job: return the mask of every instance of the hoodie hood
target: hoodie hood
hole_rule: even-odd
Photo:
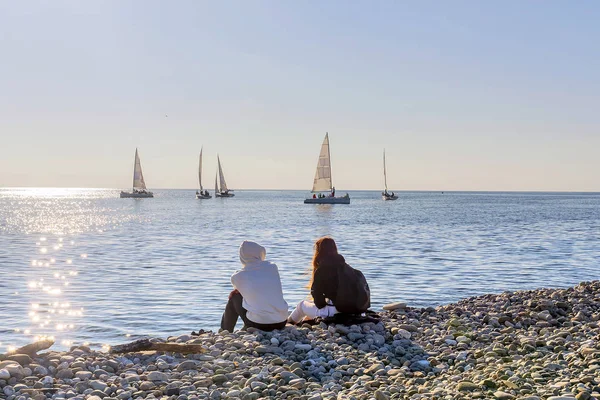
[[[248,241],[244,241],[241,245],[239,251],[240,261],[245,268],[248,265],[264,261],[266,257],[266,252],[265,248],[254,242]]]

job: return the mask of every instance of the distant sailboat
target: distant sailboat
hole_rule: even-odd
[[[147,190],[142,171],[141,164],[137,149],[136,147],[134,167],[133,188],[132,192],[121,191],[120,196],[122,198],[149,198],[153,197],[153,193]]]
[[[201,151],[199,157],[199,164],[198,175],[200,191],[196,191],[196,198],[199,199],[209,199],[212,197],[209,193],[208,190],[203,190],[202,181],[202,153],[203,149],[201,147]]]
[[[386,165],[385,153],[385,149],[384,148],[383,157],[383,161],[384,181],[384,185],[385,189],[383,193],[382,191],[382,196],[383,200],[397,200],[398,196],[393,192],[388,192],[387,182]]]
[[[225,180],[220,161],[219,157],[217,154],[218,164],[218,170],[217,174],[220,182],[217,182],[217,175],[215,178],[215,197],[231,197],[236,196],[231,192],[234,190],[228,188]],[[220,183],[220,189],[218,184],[218,183]]]
[[[312,190],[313,196],[314,197],[303,200],[305,204],[350,204],[350,198],[348,194],[343,197],[335,197],[335,189],[332,183],[330,151],[328,133],[326,133],[324,140],[322,144]],[[326,195],[322,194],[321,192],[330,192]]]

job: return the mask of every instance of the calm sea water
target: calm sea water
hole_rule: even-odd
[[[301,204],[306,193],[289,191],[240,191],[231,199],[196,200],[192,190],[156,190],[154,199],[120,199],[116,190],[62,189],[0,189],[0,353],[10,346],[23,345],[41,336],[55,336],[58,348],[86,342],[93,346],[120,343],[148,335],[169,336],[197,329],[217,329],[230,286],[229,276],[240,267],[237,250],[242,240],[254,240],[267,247],[268,259],[278,263],[286,299],[291,307],[307,295],[306,285],[313,240],[323,235],[332,235],[349,264],[362,270],[370,283],[374,309],[393,301],[404,301],[413,306],[436,305],[483,293],[543,287],[563,287],[600,277],[600,194],[413,192],[399,192],[400,200],[383,203],[378,192],[351,192],[352,205],[318,206]]]

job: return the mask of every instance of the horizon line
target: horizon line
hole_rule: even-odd
[[[405,193],[410,192],[435,193],[438,192],[447,193],[456,193],[460,192],[465,193],[573,193],[596,194],[600,194],[600,190],[595,191],[583,190],[541,190],[537,189],[529,190],[497,190],[475,189],[466,190],[456,189],[445,190],[435,189],[405,189],[401,190],[389,190],[389,192]],[[0,187],[0,190],[15,189],[61,189],[84,190],[124,190],[121,188],[95,187],[77,187],[55,186],[30,186],[12,187],[8,186],[6,187]],[[262,189],[248,188],[233,190],[237,191],[275,191],[302,192],[313,193],[309,190],[303,189],[282,189],[268,188]],[[341,189],[336,189],[336,192],[383,192],[383,190],[373,189],[351,189],[347,190]],[[200,188],[151,188],[150,190],[167,190],[196,191]]]

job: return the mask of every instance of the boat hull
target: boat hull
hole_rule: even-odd
[[[196,194],[196,199],[211,199],[212,197],[213,196],[209,195],[208,196]]]
[[[399,197],[395,195],[393,196],[387,196],[383,195],[382,198],[384,201],[388,201],[397,200],[398,198]]]
[[[226,194],[217,193],[216,192],[215,197],[224,198],[234,197],[236,195],[234,194],[230,194],[232,193]]]
[[[120,196],[120,198],[152,198],[154,197],[152,192],[141,193],[127,192],[121,191]]]
[[[304,204],[350,204],[350,198],[351,197],[348,196],[344,197],[335,197],[313,198],[309,198],[304,200]]]

